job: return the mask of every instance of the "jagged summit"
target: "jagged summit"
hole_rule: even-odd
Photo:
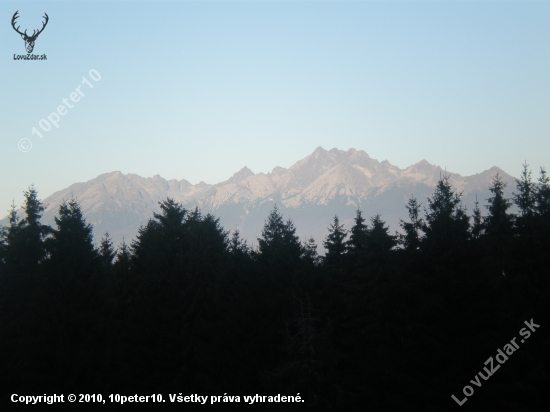
[[[233,176],[228,180],[234,182],[238,182],[245,179],[250,176],[252,176],[255,174],[246,166],[242,168],[242,169],[235,173],[234,172]]]
[[[279,174],[284,172],[288,169],[281,167],[278,166],[274,167],[271,173],[272,174]]]

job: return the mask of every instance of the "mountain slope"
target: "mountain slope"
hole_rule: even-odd
[[[245,167],[223,182],[212,185],[203,182],[193,185],[185,180],[166,180],[158,175],[151,178],[117,172],[103,174],[87,182],[76,183],[43,199],[47,207],[42,221],[52,225],[60,203],[75,197],[80,204],[85,217],[93,225],[96,242],[107,230],[118,244],[124,236],[127,242],[135,237],[138,228],[159,211],[158,202],[170,197],[190,208],[200,207],[204,213],[210,212],[219,217],[226,230],[240,229],[244,237],[254,245],[270,209],[277,204],[285,216],[292,218],[301,237],[312,235],[320,246],[335,213],[349,228],[356,209],[360,206],[366,218],[380,212],[393,231],[398,229],[399,218],[406,218],[405,202],[413,194],[424,205],[444,170],[423,160],[404,169],[370,158],[364,151],[352,149],[345,151],[318,147],[312,154],[297,162],[288,169],[277,167],[270,173],[255,173]],[[464,203],[471,211],[476,194],[481,205],[490,195],[488,188],[493,178],[498,172],[508,184],[508,196],[515,185],[515,179],[496,167],[467,178],[448,172],[453,187],[464,193]]]

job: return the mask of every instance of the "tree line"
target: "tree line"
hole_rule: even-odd
[[[505,182],[497,175],[492,182],[484,216],[477,201],[470,216],[446,175],[440,179],[432,195],[423,202],[411,196],[405,206],[409,218],[400,221],[401,232],[392,234],[379,213],[367,222],[359,209],[348,231],[336,215],[323,242],[325,256],[319,256],[314,238],[300,241],[292,220],[285,220],[275,205],[254,247],[241,238],[238,230],[226,232],[213,215],[187,209],[168,197],[131,243],[115,247],[107,233],[96,246],[88,223],[75,199],[60,204],[54,228],[40,222],[45,209],[33,185],[25,192],[24,217],[19,217],[14,204],[9,213],[9,225],[0,230],[0,370],[7,379],[3,389],[9,394],[78,393],[161,394],[240,395],[300,395],[305,403],[246,405],[250,410],[450,410],[457,407],[450,395],[459,394],[490,356],[512,338],[528,319],[542,326],[462,408],[473,410],[523,411],[548,409],[550,380],[549,332],[550,326],[550,180],[543,168],[536,182],[525,164],[512,199],[504,198]],[[217,408],[240,411],[245,405],[227,404]],[[519,213],[509,212],[514,203]]]

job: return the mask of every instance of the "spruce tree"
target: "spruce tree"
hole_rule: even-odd
[[[116,256],[116,251],[115,251],[110,237],[107,231],[102,239],[101,239],[99,248],[98,253],[102,262],[104,268],[108,270],[112,267],[114,260]]]
[[[229,259],[231,264],[230,273],[233,277],[238,277],[241,279],[245,278],[252,265],[252,257],[253,253],[246,241],[241,238],[239,229],[235,229],[232,235],[228,245]]]
[[[540,171],[540,175],[538,180],[538,184],[536,188],[535,199],[535,209],[537,214],[542,217],[550,217],[550,178],[544,168],[541,167]]]
[[[471,228],[471,234],[473,239],[478,239],[480,238],[482,234],[484,229],[483,220],[479,206],[479,203],[477,199],[477,195],[476,194],[476,199],[474,204],[475,206],[473,212],[473,217],[472,215],[473,222]]]
[[[516,187],[519,193],[513,193],[513,198],[515,203],[518,207],[520,212],[520,216],[528,218],[532,216],[535,209],[536,197],[536,187],[534,182],[532,182],[531,176],[531,172],[528,168],[527,163],[524,163],[520,179],[516,179]]]
[[[488,243],[492,256],[493,265],[497,275],[504,274],[510,256],[513,238],[514,216],[510,215],[508,211],[512,204],[511,200],[504,197],[504,191],[506,184],[501,178],[498,173],[493,180],[489,189],[493,195],[487,201],[488,216],[485,217],[484,224],[486,230]]]
[[[485,219],[485,225],[488,236],[493,239],[499,242],[503,242],[512,236],[512,230],[514,219],[512,215],[508,214],[508,210],[511,206],[512,202],[504,197],[504,190],[507,185],[497,173],[489,189],[493,196],[487,199],[488,203],[486,207],[488,210],[488,215]]]
[[[2,270],[5,264],[5,259],[7,252],[7,244],[8,230],[5,226],[0,226],[0,271]]]
[[[113,265],[114,271],[117,276],[127,276],[130,271],[132,254],[129,246],[128,246],[123,237],[123,239],[118,249]]]
[[[317,266],[320,262],[320,258],[317,251],[317,245],[314,239],[311,237],[308,239],[306,239],[302,246],[303,251],[302,258],[307,265],[313,266]]]
[[[187,271],[193,271],[196,273],[207,271],[212,273],[220,271],[223,267],[223,263],[226,256],[228,245],[228,233],[221,226],[218,218],[210,214],[203,216],[198,208],[197,208],[187,216],[184,225],[184,239],[178,252],[182,256],[184,264],[187,266]]]
[[[513,202],[518,206],[519,214],[514,222],[518,233],[524,240],[523,245],[528,248],[532,248],[533,236],[532,238],[535,222],[534,217],[536,202],[536,186],[531,177],[531,172],[528,168],[527,163],[524,163],[522,172],[519,180],[516,178],[516,187],[518,192],[513,194]]]
[[[363,259],[366,247],[366,243],[367,231],[368,227],[364,224],[365,220],[362,216],[362,210],[357,209],[356,213],[356,217],[354,219],[354,224],[350,231],[350,237],[347,243],[347,250],[349,254],[352,259]]]
[[[535,253],[539,256],[548,255],[546,252],[550,245],[550,179],[543,168],[541,168],[535,192],[535,211],[534,224],[532,230],[534,234],[535,242],[535,247],[533,251]],[[542,264],[543,267],[548,267],[548,262]]]
[[[424,250],[435,259],[444,259],[452,256],[457,257],[463,254],[466,243],[469,237],[469,218],[461,203],[462,193],[458,193],[452,190],[448,174],[439,180],[432,196],[428,198],[428,210],[425,209],[425,220],[422,224],[422,229],[425,234],[423,242]]]
[[[160,274],[164,275],[169,271],[173,269],[177,262],[180,267],[184,256],[180,252],[186,231],[184,225],[188,211],[181,205],[171,198],[158,203],[162,213],[154,213],[153,218],[148,221],[145,226],[139,228],[137,237],[132,243],[131,247],[133,258],[140,273],[146,273],[156,271]]]
[[[303,252],[303,248],[296,233],[294,225],[289,218],[285,223],[275,204],[267,219],[262,230],[262,236],[258,239],[259,249],[259,253],[258,257],[260,262],[274,267],[285,267],[289,269],[298,265]]]
[[[337,266],[342,264],[346,250],[346,244],[345,240],[347,236],[347,232],[344,228],[344,225],[339,223],[339,219],[335,214],[333,222],[328,229],[329,233],[326,237],[323,243],[326,250],[324,261],[328,266]]]
[[[28,190],[24,192],[25,200],[24,209],[25,217],[19,221],[13,204],[9,215],[10,223],[7,235],[7,246],[6,251],[8,264],[25,271],[34,272],[38,266],[46,257],[46,252],[44,243],[47,238],[52,232],[51,227],[41,224],[40,219],[45,209],[44,205],[38,198],[37,190],[31,185]]]
[[[233,232],[233,233],[229,242],[228,248],[229,252],[235,255],[248,255],[250,252],[250,248],[245,240],[241,239],[240,232],[237,228]]]
[[[8,213],[9,227],[3,228],[2,238],[3,236],[3,254],[2,259],[7,267],[14,267],[18,265],[19,261],[19,255],[21,252],[22,245],[17,243],[20,239],[19,234],[19,219],[14,201]]]
[[[421,240],[420,233],[423,222],[419,215],[420,208],[421,206],[415,197],[411,197],[405,205],[407,209],[409,217],[409,222],[406,222],[400,219],[399,223],[405,234],[399,236],[400,242],[407,251],[416,251],[419,249]]]
[[[50,266],[59,273],[63,273],[70,277],[76,275],[89,275],[93,272],[97,258],[97,252],[93,246],[92,226],[87,223],[82,214],[80,207],[74,198],[68,202],[64,202],[60,205],[58,214],[55,218],[57,228],[53,232],[52,238],[48,239],[47,246],[50,257]]]
[[[388,262],[391,251],[397,244],[396,238],[397,237],[389,234],[389,228],[385,226],[385,221],[382,220],[380,214],[377,214],[371,218],[371,225],[367,230],[367,234],[365,238],[365,245],[367,253],[367,259],[368,261],[377,265]]]

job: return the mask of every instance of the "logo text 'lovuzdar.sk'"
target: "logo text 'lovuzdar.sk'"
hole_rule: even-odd
[[[492,356],[487,359],[484,364],[488,366],[490,362],[490,370],[486,367],[484,367],[485,375],[481,370],[475,377],[474,379],[469,382],[478,387],[482,386],[481,376],[486,382],[500,367],[503,364],[508,360],[508,356],[514,353],[519,347],[518,343],[516,343],[516,336],[510,342],[503,347],[504,351],[499,348],[495,357],[499,364],[495,364]],[[540,325],[534,323],[532,318],[530,322],[526,321],[524,323],[528,328],[522,328],[519,333],[522,337],[521,342],[523,344]],[[473,386],[467,385],[462,389],[465,396],[461,401],[453,395],[451,395],[452,399],[455,400],[458,405],[461,406],[473,395],[474,391]]]
[[[46,54],[38,55],[32,54],[22,55],[18,55],[14,54],[13,59],[16,60],[47,60],[47,58]]]

